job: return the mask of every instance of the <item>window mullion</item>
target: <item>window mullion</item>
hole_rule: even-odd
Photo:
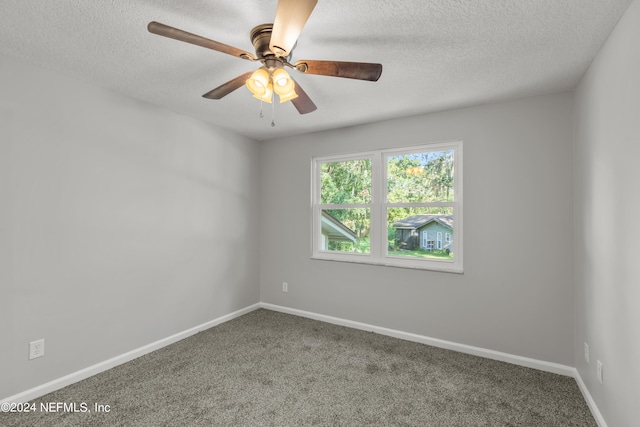
[[[373,157],[372,162],[372,198],[371,221],[371,256],[377,259],[383,258],[384,250],[383,242],[386,241],[385,234],[383,231],[384,224],[386,223],[386,216],[383,212],[386,195],[382,183],[384,179],[385,172],[384,171],[381,152],[376,152]]]
[[[321,209],[323,210],[338,209],[355,209],[357,208],[370,209],[372,208],[372,204],[362,203],[364,204],[320,204],[316,205]]]
[[[321,234],[320,225],[320,210],[319,206],[321,190],[320,163],[317,159],[312,159],[311,178],[311,212],[312,218],[311,239],[311,252],[312,256],[316,256],[320,247]]]
[[[456,204],[456,202],[395,202],[393,203],[387,203],[386,206],[390,208],[419,208],[440,207],[454,207]]]

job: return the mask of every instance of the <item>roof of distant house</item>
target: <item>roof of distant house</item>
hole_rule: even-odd
[[[332,240],[344,240],[356,241],[356,233],[336,218],[327,212],[322,210],[322,228],[323,234],[327,234]]]
[[[443,214],[431,214],[429,215],[417,215],[411,216],[395,222],[391,225],[395,228],[404,229],[418,229],[432,222],[436,222],[441,224],[446,227],[453,229],[453,215]]]

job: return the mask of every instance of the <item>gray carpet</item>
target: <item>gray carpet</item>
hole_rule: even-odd
[[[597,426],[574,379],[518,366],[267,310],[260,309],[33,401],[39,407],[41,402],[86,403],[90,412],[0,414],[0,425],[9,426],[402,426]],[[94,413],[94,403],[110,405],[110,412]]]

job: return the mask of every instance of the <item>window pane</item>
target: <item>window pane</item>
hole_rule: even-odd
[[[360,159],[348,161],[321,163],[321,204],[362,204],[371,202],[371,159]]]
[[[387,158],[387,199],[390,203],[409,202],[446,202],[454,200],[454,189],[453,185],[454,179],[454,150],[427,152],[394,156]]]
[[[321,215],[321,229],[320,250],[324,250],[354,253],[370,253],[370,209],[359,209],[340,209],[322,210]]]
[[[453,208],[439,208],[390,208],[387,215],[388,227],[388,255],[418,258],[433,258],[447,260],[454,260],[453,236],[454,232],[453,213]]]

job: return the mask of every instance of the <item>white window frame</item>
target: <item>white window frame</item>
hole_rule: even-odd
[[[462,141],[446,141],[405,147],[339,155],[316,157],[312,158],[311,203],[312,230],[311,235],[311,258],[316,259],[430,270],[458,273],[463,273],[463,164]],[[387,254],[387,209],[396,207],[426,208],[431,207],[453,207],[454,232],[452,237],[454,252],[454,260],[393,256]],[[432,151],[447,151],[454,150],[454,202],[390,203],[386,200],[387,162],[389,157]],[[339,205],[335,204],[321,204],[321,175],[323,163],[367,159],[371,159],[372,173],[371,203]],[[322,241],[321,226],[321,213],[323,209],[349,209],[352,208],[364,208],[370,211],[370,253],[366,254],[323,250],[320,245]]]

